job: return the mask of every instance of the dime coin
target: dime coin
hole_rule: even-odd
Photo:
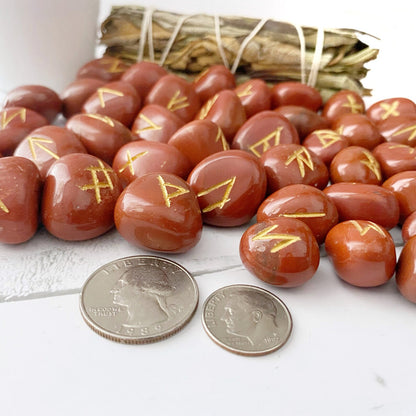
[[[247,285],[231,285],[222,288],[211,294],[204,303],[202,319],[204,328],[211,339],[224,348],[234,353],[253,356],[266,354],[274,351],[283,346],[289,337],[292,329],[292,321],[290,313],[286,306],[280,299],[270,292],[258,287]]]
[[[83,287],[80,297],[80,305],[81,313],[86,323],[98,334],[114,341],[132,344],[147,343],[161,340],[179,331],[192,318],[198,303],[198,289],[195,281],[188,271],[178,264],[170,260],[155,256],[148,256],[144,255],[122,258],[111,262],[98,269],[88,278]]]

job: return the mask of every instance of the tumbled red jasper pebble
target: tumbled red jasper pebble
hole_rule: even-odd
[[[17,146],[21,141],[26,136],[33,130],[37,128],[49,124],[46,118],[35,111],[21,107],[12,107],[0,111],[0,152],[5,156],[12,155],[12,154]]]
[[[138,62],[130,66],[122,75],[121,80],[129,83],[133,86],[140,97],[143,103],[145,99],[150,90],[159,79],[168,74],[167,70],[155,63],[143,61],[142,62]]]
[[[116,81],[104,85],[96,90],[84,103],[82,109],[82,113],[94,113],[108,116],[119,121],[126,126],[130,127],[141,107],[141,100],[133,86],[126,82],[120,81]]]
[[[330,179],[332,183],[345,182],[355,182],[379,185],[381,184],[383,179],[379,163],[370,151],[363,147],[357,146],[349,146],[338,153],[333,159],[330,165]]]
[[[202,72],[195,78],[193,82],[195,90],[198,95],[201,103],[207,102],[206,101],[220,91],[228,89],[234,89],[236,85],[234,76],[229,69],[222,65],[213,65]]]
[[[225,227],[237,226],[248,222],[255,214],[258,207],[264,198],[266,190],[266,175],[257,158],[242,150],[228,150],[213,154],[202,160],[191,172],[188,178],[188,182],[198,197],[198,201],[202,212],[203,221],[208,224]]]
[[[143,107],[137,115],[132,125],[131,130],[135,138],[158,142],[167,143],[172,135],[181,127],[184,125],[184,121],[166,108],[156,104],[150,104]]]
[[[404,171],[396,174],[387,179],[383,184],[383,188],[392,192],[393,192],[399,204],[400,210],[400,222],[402,222],[412,213],[416,210],[416,171]]]
[[[197,165],[201,161],[208,156],[215,153],[229,149],[228,143],[220,127],[210,120],[195,120],[188,123],[176,131],[169,140],[168,144],[176,148],[189,159],[193,167]]]
[[[385,142],[374,148],[372,152],[374,156],[378,161],[380,165],[383,176],[387,178],[397,173],[404,171],[416,170],[416,149],[406,145],[397,143]]]
[[[133,181],[123,192],[117,202],[114,214],[116,227],[122,236],[133,245],[155,251],[176,253],[185,252],[197,244],[201,237],[202,227],[201,215],[196,195],[185,181],[176,175],[165,173],[150,173]]]
[[[322,111],[322,115],[332,124],[336,119],[345,114],[364,114],[365,110],[365,104],[363,98],[359,94],[354,91],[348,90],[341,90],[330,97],[325,104]]]
[[[306,184],[322,189],[327,185],[329,177],[328,169],[319,157],[302,146],[297,144],[280,144],[269,149],[260,157],[260,162],[264,167],[266,172],[268,185],[268,194],[272,193],[288,185],[295,184]]]
[[[286,144],[290,143],[299,144],[299,137],[297,132],[293,125],[284,117],[273,111],[267,110],[258,113],[246,121],[240,128],[235,135],[232,142],[232,148],[237,149],[247,150],[257,157],[261,157],[264,152],[270,148],[279,144]]]
[[[45,86],[39,85],[23,85],[11,90],[6,96],[4,104],[4,108],[17,107],[22,107],[30,109],[42,115],[51,123],[61,111],[62,107],[62,101],[55,91]]]
[[[0,158],[0,243],[17,244],[22,243],[32,238],[36,231],[38,226],[40,194],[41,190],[41,183],[39,171],[33,162],[23,157],[12,156]]]
[[[379,132],[375,124],[364,114],[344,114],[334,121],[332,128],[344,136],[348,141],[350,146],[360,146],[371,150],[379,144],[385,141]]]
[[[328,121],[317,113],[307,108],[300,106],[288,105],[278,107],[274,110],[279,114],[287,118],[295,127],[298,132],[301,142],[305,138],[311,133],[316,130],[321,130],[330,128],[330,125]]]
[[[78,71],[76,78],[95,78],[110,82],[114,81],[119,80],[122,75],[128,67],[123,61],[117,58],[109,56],[104,56],[104,57],[92,60],[83,65]]]
[[[313,87],[303,83],[295,81],[288,81],[284,82],[280,82],[274,85],[271,89],[272,107],[275,108],[281,106],[292,105],[305,107],[315,112],[322,106],[322,98],[319,91]]]
[[[34,129],[17,147],[13,156],[20,156],[32,160],[38,168],[40,173],[41,179],[44,180],[48,170],[52,163],[64,155],[72,153],[87,153],[87,151],[77,135],[64,127],[49,125]]]
[[[77,135],[89,153],[97,157],[107,163],[111,164],[115,155],[119,148],[133,139],[131,132],[127,127],[118,121],[107,116],[98,114],[77,114],[70,118],[66,124],[66,128]]]
[[[113,165],[113,169],[119,177],[123,185],[126,186],[135,179],[148,173],[153,172],[161,172],[171,173],[186,179],[192,167],[188,159],[176,148],[165,143],[155,142],[143,140],[129,142],[121,147],[114,158]]]
[[[324,193],[335,203],[339,216],[339,221],[354,220],[366,220],[374,222],[382,226],[387,229],[391,229],[398,224],[399,220],[400,211],[398,202],[393,192],[378,185],[357,183],[337,183],[331,185],[324,189]]]
[[[336,154],[340,151],[348,146],[348,141],[340,134],[332,130],[326,129],[321,130],[316,130],[308,135],[304,140],[302,144],[306,148],[314,153],[327,165],[329,165]]]
[[[396,262],[396,257],[394,241],[388,232],[381,226],[371,221],[355,220],[350,220],[338,224],[329,231],[325,241],[325,248],[338,276],[343,280],[355,286],[364,287],[373,287],[381,285],[387,282],[394,274]]]
[[[402,250],[400,254],[396,269],[396,280],[397,286],[401,294],[408,300],[416,304],[416,264],[415,260],[416,256],[416,237],[412,237],[407,241]]]
[[[391,98],[380,100],[373,104],[367,109],[366,113],[367,117],[375,123],[395,117],[409,114],[416,115],[416,105],[411,99],[400,97],[395,98]]]
[[[284,287],[294,287],[302,285],[313,277],[319,265],[320,258],[318,245],[309,227],[304,223],[296,219],[279,217],[254,224],[245,231],[240,241],[240,257],[244,265],[250,272],[261,280],[273,285]]]
[[[259,207],[257,213],[257,221],[261,222],[271,218],[280,217],[291,218],[295,218],[302,221],[309,226],[319,245],[323,243],[326,235],[333,226],[338,223],[338,213],[335,205],[324,192],[310,185],[298,184],[286,186],[267,197]]]
[[[403,242],[405,243],[411,238],[415,236],[416,236],[416,211],[413,212],[413,213],[409,215],[403,223],[402,226],[401,233]]]
[[[235,92],[231,90],[223,90],[209,99],[201,108],[195,119],[206,119],[215,122],[222,130],[229,144],[238,130],[246,120],[246,116],[244,108],[239,98]]]
[[[83,104],[97,89],[105,84],[105,81],[99,79],[89,78],[82,78],[74,81],[67,86],[64,90],[61,95],[62,103],[63,103],[62,112],[67,119],[76,114],[81,113]]]
[[[381,121],[376,125],[380,133],[387,142],[391,142],[403,144],[408,145],[412,147],[416,147],[416,114],[410,115],[391,117],[383,121]]]
[[[261,79],[251,79],[237,86],[234,90],[237,94],[241,101],[245,110],[246,116],[248,118],[252,117],[254,114],[271,109],[271,91],[266,82]]]
[[[113,213],[116,201],[122,190],[121,184],[117,176],[109,165],[92,155],[86,154],[74,153],[63,156],[50,167],[44,183],[42,202],[42,220],[45,227],[55,237],[65,240],[79,241],[93,238],[103,234],[114,226]]]
[[[157,104],[167,108],[186,123],[193,119],[199,110],[201,103],[193,84],[176,75],[170,74],[159,79],[154,85],[148,94],[145,101],[145,105],[152,104]]]

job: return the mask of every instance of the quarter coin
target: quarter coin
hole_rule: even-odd
[[[250,356],[263,355],[275,351],[284,345],[290,336],[292,328],[292,320],[289,310],[280,299],[270,292],[258,287],[247,285],[230,285],[217,290],[206,299],[203,308],[202,322],[205,330],[212,340],[222,347],[234,353]]]
[[[189,321],[195,312],[198,302],[198,288],[196,282],[188,271],[173,261],[156,256],[150,256],[143,255],[122,258],[111,262],[96,270],[87,280],[82,289],[80,297],[80,310],[85,321],[95,332],[104,337],[118,342],[132,344],[148,343],[164,339],[182,329]]]

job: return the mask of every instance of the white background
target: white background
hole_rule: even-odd
[[[98,265],[116,258],[141,252],[125,242],[114,232],[91,243],[77,245],[61,243],[43,233],[27,244],[15,247],[0,246],[0,280],[5,302],[0,303],[0,414],[5,415],[111,415],[115,414],[182,415],[412,415],[416,413],[415,383],[416,379],[416,307],[399,295],[394,280],[379,288],[364,290],[347,285],[336,277],[327,259],[323,259],[317,273],[311,281],[297,289],[284,290],[263,284],[243,269],[238,257],[239,239],[245,227],[229,230],[206,227],[198,247],[183,255],[170,257],[184,265],[194,274],[200,289],[200,305],[193,320],[178,334],[159,343],[134,346],[119,345],[98,336],[85,325],[78,310],[78,290],[69,289],[81,284]],[[169,5],[169,9],[189,13],[202,12],[273,17],[312,26],[349,27],[363,30],[380,37],[380,54],[365,82],[375,93],[367,102],[388,97],[403,96],[416,100],[414,77],[415,3],[400,1],[258,1],[253,2],[212,0],[205,2],[179,0]],[[292,313],[294,328],[289,342],[280,350],[267,356],[251,358],[234,355],[218,347],[204,333],[200,320],[202,303],[212,291],[232,283],[256,284],[274,292],[286,303]],[[24,286],[17,271],[26,266],[25,279],[33,283],[30,287]],[[77,54],[77,44],[69,44],[63,54]],[[159,1],[139,3],[167,9],[165,2]],[[102,17],[108,13],[108,1],[103,1]],[[16,293],[20,296],[7,298],[7,293]]]

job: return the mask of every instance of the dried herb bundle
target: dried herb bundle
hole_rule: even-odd
[[[342,89],[350,89],[367,96],[371,92],[360,83],[368,71],[363,64],[377,57],[378,50],[370,47],[359,38],[363,33],[350,29],[332,29],[319,32],[317,28],[305,27],[300,28],[288,23],[269,20],[261,22],[257,19],[242,17],[217,17],[206,15],[185,16],[165,11],[155,10],[150,14],[146,8],[138,6],[119,6],[113,7],[110,14],[102,24],[102,32],[101,43],[106,45],[106,55],[116,56],[130,62],[144,59],[159,62],[171,70],[187,74],[199,73],[211,65],[225,63],[235,64],[237,78],[257,77],[272,82],[287,80],[305,81],[305,77],[309,77],[309,83],[320,89],[324,97]]]

